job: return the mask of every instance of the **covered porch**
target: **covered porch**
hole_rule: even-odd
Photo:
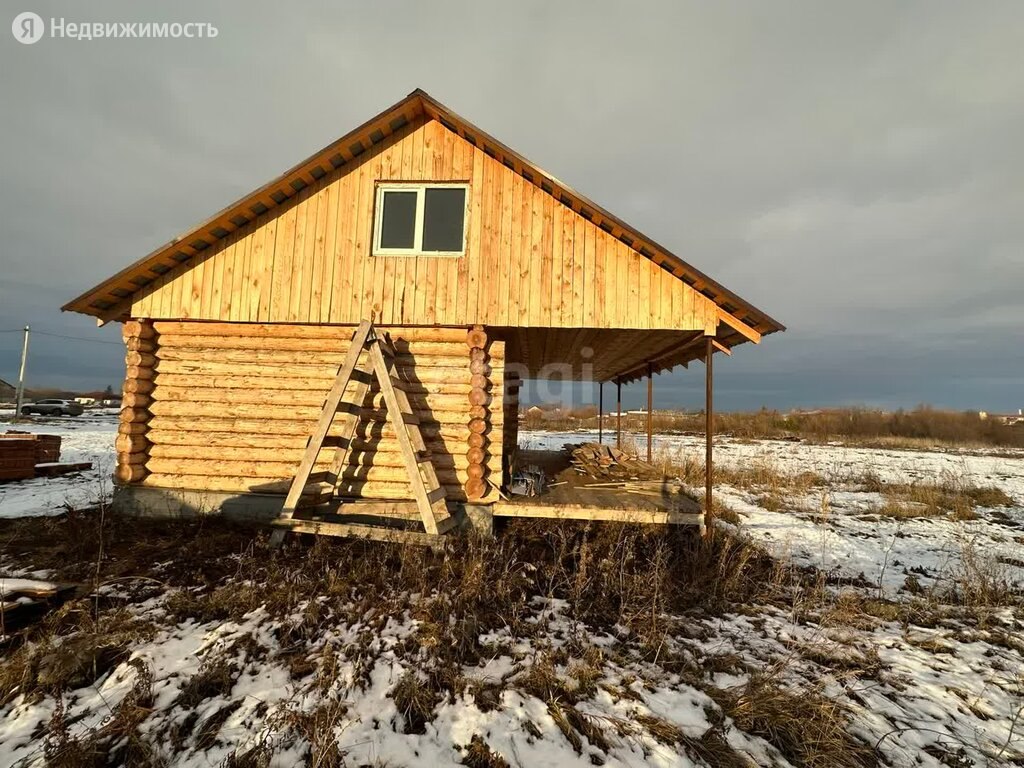
[[[713,451],[714,381],[714,353],[731,354],[732,346],[749,341],[759,343],[760,335],[744,324],[723,322],[701,331],[688,330],[584,328],[488,328],[488,332],[506,341],[505,386],[503,394],[505,434],[502,499],[493,505],[494,517],[526,517],[694,525],[705,528],[705,511],[711,514],[714,477]],[[645,468],[634,467],[636,476],[614,484],[573,465],[571,454],[565,451],[521,451],[518,438],[519,394],[524,379],[593,382],[598,385],[598,444],[623,449],[622,386],[646,379],[646,424],[638,458],[645,463]],[[679,484],[655,470],[653,446],[654,375],[672,370],[677,366],[688,367],[694,360],[704,363],[705,470],[703,502],[683,492]],[[543,494],[524,497],[507,492],[515,473],[532,466],[540,469],[549,482]]]

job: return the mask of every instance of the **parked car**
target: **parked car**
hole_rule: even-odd
[[[72,400],[54,399],[42,399],[29,404],[23,405],[21,411],[22,415],[30,415],[34,414],[54,416],[66,415],[69,416],[77,416],[83,413],[84,407],[80,404]]]

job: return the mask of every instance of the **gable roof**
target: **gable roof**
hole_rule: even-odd
[[[127,312],[127,301],[133,294],[264,213],[286,202],[312,183],[348,163],[409,123],[424,116],[435,120],[596,225],[713,301],[720,309],[722,320],[731,327],[737,342],[784,330],[783,325],[665,248],[458,115],[419,88],[394,105],[269,182],[64,305],[62,311],[73,311],[105,319],[115,319]]]

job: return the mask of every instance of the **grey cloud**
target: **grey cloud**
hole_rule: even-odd
[[[38,3],[37,13],[74,20],[208,20],[221,30],[215,41],[44,41],[27,47],[0,33],[2,120],[0,124],[0,223],[4,237],[0,277],[0,331],[29,323],[60,334],[105,338],[88,318],[58,314],[60,304],[259,184],[419,86],[789,325],[790,332],[741,349],[717,368],[724,408],[858,402],[908,406],[920,402],[1003,411],[1019,407],[1024,317],[1019,288],[1024,282],[1024,50],[1019,43],[1024,7],[1015,2],[820,3],[390,2],[369,4],[252,2],[242,7],[201,3]],[[85,343],[41,350],[32,367],[33,382],[104,386],[120,376],[116,347]],[[700,366],[657,379],[659,403],[699,405]],[[9,378],[16,365],[15,334],[0,334],[0,377]]]

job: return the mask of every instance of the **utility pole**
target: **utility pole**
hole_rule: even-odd
[[[15,421],[21,416],[24,393],[24,384],[29,338],[30,328],[27,324],[24,328],[24,336],[18,384],[16,396],[16,404]]]

